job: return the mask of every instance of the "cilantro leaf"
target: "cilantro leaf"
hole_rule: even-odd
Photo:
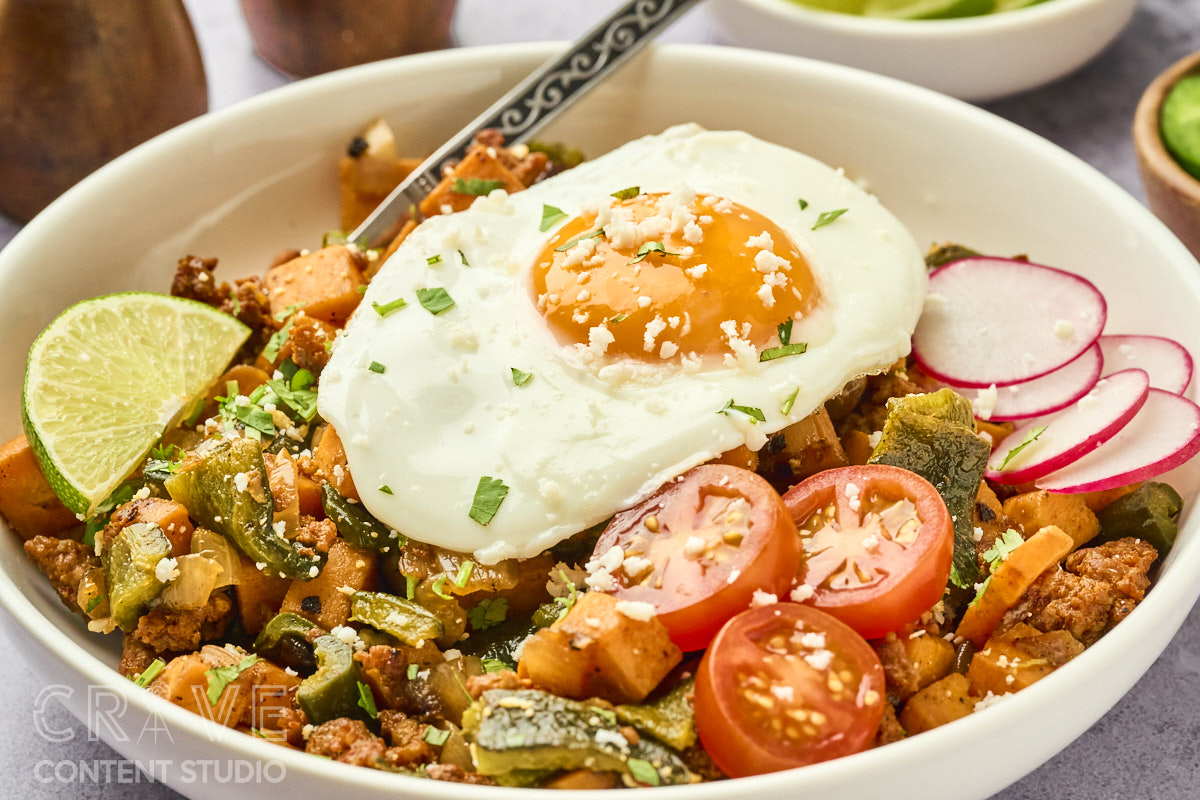
[[[785,346],[790,343],[794,320],[791,316],[785,322],[778,325],[777,328],[779,340],[781,345]]]
[[[630,265],[639,263],[653,253],[658,253],[664,256],[677,256],[681,254],[667,251],[664,245],[661,241],[652,241],[644,243],[640,246],[634,259],[628,262]]]
[[[539,229],[542,232],[546,232],[557,223],[568,216],[564,211],[548,204],[543,204],[542,211],[542,217]]]
[[[949,578],[951,583],[955,586],[961,589],[969,588],[969,586],[961,577],[957,570],[956,566],[952,565]]]
[[[613,193],[610,195],[619,201],[623,201],[637,197],[641,193],[640,186],[632,186]]]
[[[1037,441],[1047,428],[1045,425],[1040,425],[1031,430],[1020,443],[1008,451],[998,468],[998,471],[1003,471],[1008,464],[1022,451],[1034,442]]]
[[[604,232],[602,228],[582,234],[555,248],[555,252],[562,252],[570,249],[580,242],[584,240],[602,236]]]
[[[1017,530],[1009,528],[995,540],[991,547],[982,554],[993,570],[1007,559],[1011,553],[1025,541]]]
[[[480,478],[469,513],[469,517],[481,525],[485,526],[491,522],[507,495],[510,488],[501,479],[485,476]]]
[[[509,603],[507,597],[496,597],[494,598],[485,598],[468,611],[468,619],[473,629],[477,631],[482,631],[496,626],[505,621]]]
[[[479,196],[485,196],[497,189],[504,189],[506,184],[502,181],[473,178],[455,178],[451,189],[451,193]]]
[[[419,668],[417,664],[413,663],[408,665],[407,672],[407,678],[409,681],[416,680],[419,672]]]
[[[456,251],[461,261],[463,267],[469,267],[470,265],[467,258],[464,253],[461,249]]]
[[[368,366],[369,371],[379,374],[384,374],[386,371],[386,366],[377,361],[372,361]]]
[[[152,449],[150,456],[144,467],[143,473],[146,477],[159,480],[164,480],[176,471],[182,463],[184,452],[181,448],[173,444],[164,446],[160,444]]]
[[[362,681],[358,681],[357,684],[359,696],[357,703],[358,707],[362,709],[373,719],[377,719],[379,714],[372,691],[368,685]]]
[[[818,217],[811,230],[816,230],[831,223],[847,212],[849,208],[844,208],[822,212]]]
[[[305,421],[310,423],[317,414],[317,392],[306,387],[312,385],[313,379],[312,373],[307,370],[299,370],[292,378],[290,382],[283,380],[270,380],[265,384],[276,397]]]
[[[442,262],[442,258],[441,255],[434,255],[427,258],[427,265],[433,266]]]
[[[474,567],[474,561],[468,560],[462,563],[454,579],[453,583],[460,588],[464,588],[466,586]]]
[[[784,401],[781,405],[780,409],[780,413],[786,416],[790,413],[798,396],[799,388],[797,387]]]
[[[629,316],[625,313],[619,313],[611,318],[609,321],[610,323],[615,324],[619,323],[625,320]]]
[[[809,204],[808,201],[802,198],[798,198],[798,203],[801,210],[806,210]]]
[[[482,664],[486,673],[492,673],[504,671],[513,671],[515,666],[503,660],[495,658],[482,658]]]
[[[533,373],[522,371],[516,368],[511,368],[512,379],[515,386],[522,386],[528,383],[533,376]]]
[[[85,608],[85,613],[89,614],[105,600],[106,596],[107,595],[101,594],[88,601]]]
[[[241,673],[248,669],[260,660],[258,656],[253,654],[247,656],[237,664],[210,669],[205,673],[207,678],[207,697],[211,706],[216,706],[222,694],[227,686],[239,677]]]
[[[450,730],[442,730],[428,725],[422,735],[422,739],[432,745],[437,746],[443,746],[450,736]]]
[[[282,327],[271,336],[262,354],[265,360],[269,362],[274,362],[278,356],[280,350],[289,337],[293,322],[293,318],[289,317]]]
[[[761,409],[755,407],[736,405],[732,398],[716,413],[726,414],[730,411],[738,412],[750,418],[752,424],[756,424],[759,422],[765,422],[765,416]]]
[[[389,485],[384,484],[378,487],[378,491],[385,494],[390,495],[394,495],[394,492]]]
[[[554,602],[562,606],[559,612],[557,619],[562,619],[575,604],[578,597],[578,592],[574,582],[569,579],[564,570],[560,569],[559,574],[564,583],[569,587],[569,595],[565,597],[555,597]]]
[[[434,287],[416,290],[419,304],[432,314],[438,315],[452,307],[456,304],[443,287]]]

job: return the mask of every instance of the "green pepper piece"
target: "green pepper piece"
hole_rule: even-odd
[[[128,632],[136,628],[140,616],[149,602],[159,595],[165,585],[156,575],[156,567],[162,559],[170,556],[172,548],[169,539],[156,523],[136,523],[122,529],[104,550],[102,560],[111,616],[121,630]]]
[[[384,593],[359,591],[351,596],[351,621],[363,623],[386,633],[411,646],[418,646],[425,641],[438,639],[443,633],[443,624],[434,614],[412,601]]]
[[[1160,557],[1165,557],[1174,544],[1178,530],[1178,520],[1183,510],[1183,499],[1168,483],[1148,482],[1133,492],[1116,499],[1097,514],[1102,529],[1096,542],[1107,542],[1126,537],[1133,537],[1146,541],[1158,550]]]
[[[514,653],[519,645],[530,635],[545,626],[538,625],[528,616],[517,616],[508,618],[499,624],[484,630],[474,630],[467,639],[458,644],[458,649],[465,655],[475,656],[481,659],[495,659],[511,665],[517,663]],[[555,610],[562,607],[555,604]]]
[[[193,451],[179,468],[164,484],[171,498],[184,505],[194,521],[225,536],[254,562],[266,565],[264,572],[292,579],[307,580],[318,574],[324,563],[323,556],[302,554],[286,539],[273,531],[274,504],[267,481],[265,464],[259,444],[247,437],[223,440],[201,453]],[[245,490],[237,490],[239,474],[246,479]]]
[[[279,613],[265,625],[255,640],[253,647],[256,654],[263,658],[286,667],[290,667],[308,675],[316,669],[316,661],[312,645],[309,640],[314,631],[323,634],[328,633],[304,617],[290,612]]]
[[[503,775],[518,770],[568,770],[586,767],[601,771],[631,772],[630,761],[645,762],[655,771],[661,784],[687,784],[693,776],[676,753],[651,736],[642,736],[638,744],[630,745],[620,731],[620,725],[612,712],[535,690],[495,690],[486,691],[463,716],[463,732],[472,742],[478,772],[487,775]]]
[[[951,515],[954,527],[954,547],[953,564],[959,585],[969,587],[981,580],[973,531],[973,508],[990,452],[990,446],[976,434],[969,401],[947,388],[934,393],[894,398],[888,401],[889,412],[879,441],[868,462],[897,466],[913,472],[928,480],[939,492]]]
[[[650,734],[676,750],[686,750],[696,743],[697,737],[695,726],[692,700],[695,678],[689,678],[651,704],[637,705],[618,705],[614,710],[618,719],[643,733]]]
[[[329,484],[322,485],[322,502],[326,515],[335,525],[339,533],[346,542],[356,548],[377,551],[392,544],[403,544],[404,540],[399,537],[393,539],[389,528],[377,520],[360,504],[352,504]]]
[[[355,659],[353,648],[334,635],[322,635],[313,642],[318,666],[316,672],[302,681],[296,695],[297,702],[312,724],[318,725],[333,719],[348,717],[367,722],[371,719],[366,711],[360,707],[358,702],[360,695],[359,684],[364,678],[361,667]]]

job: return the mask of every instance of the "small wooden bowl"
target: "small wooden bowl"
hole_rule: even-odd
[[[1132,130],[1132,136],[1138,160],[1140,173],[1150,208],[1175,234],[1196,257],[1200,259],[1200,180],[1190,174],[1176,162],[1164,144],[1160,129],[1160,113],[1165,97],[1177,82],[1187,76],[1200,73],[1200,53],[1195,53],[1178,61],[1156,78],[1143,94],[1136,110]]]

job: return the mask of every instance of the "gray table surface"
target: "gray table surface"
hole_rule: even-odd
[[[1193,610],[1181,631],[1136,687],[1088,732],[1041,768],[996,796],[996,800],[1072,800],[1116,798],[1200,799],[1200,610]],[[1103,55],[1077,73],[1047,87],[989,104],[987,108],[1038,133],[1089,162],[1137,197],[1143,197],[1128,131],[1138,96],[1155,75],[1175,60],[1200,48],[1200,0],[1145,0],[1130,27]],[[71,728],[72,740],[54,744],[35,736],[11,735],[0,757],[0,796],[33,800],[69,798],[151,800],[179,797],[166,787],[113,768],[102,781],[45,782],[45,767],[38,773],[34,766],[43,761],[91,762],[119,757],[59,707],[51,704],[45,721],[53,728]],[[573,38],[618,3],[613,0],[556,0],[552,3],[529,0],[460,0],[455,32],[457,43],[465,46],[506,42]],[[186,0],[204,53],[210,87],[210,108],[218,109],[288,82],[254,55],[235,0]],[[40,680],[22,664],[9,658],[0,661],[0,705],[5,732],[31,731]],[[665,37],[666,41],[721,42],[702,7],[680,21]],[[18,227],[0,217],[0,247],[10,239]],[[238,796],[256,796],[254,788],[240,788]],[[0,653],[9,650],[0,634]]]

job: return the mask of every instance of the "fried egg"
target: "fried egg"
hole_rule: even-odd
[[[337,342],[320,382],[319,412],[338,431],[363,504],[384,523],[419,541],[474,554],[481,563],[534,555],[642,500],[666,481],[741,444],[758,450],[769,435],[813,412],[848,381],[885,368],[908,352],[927,284],[922,255],[901,222],[840,172],[806,156],[740,132],[711,132],[688,124],[640,139],[510,197],[498,189],[460,213],[431,218],[420,225],[384,264]]]

